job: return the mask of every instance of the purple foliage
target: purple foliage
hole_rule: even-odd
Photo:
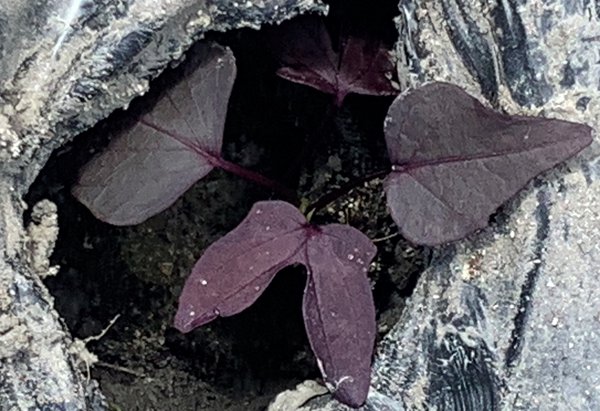
[[[418,244],[435,245],[459,239],[487,225],[489,217],[501,204],[513,196],[534,177],[572,156],[592,142],[591,128],[585,125],[559,120],[520,116],[508,116],[485,107],[476,99],[457,86],[445,83],[432,83],[403,94],[396,99],[389,110],[385,125],[386,142],[393,167],[385,182],[387,201],[393,218],[405,237]]]
[[[210,246],[195,265],[181,294],[175,324],[180,331],[187,332],[220,316],[230,316],[247,308],[259,297],[279,270],[292,264],[303,264],[307,270],[307,283],[304,294],[303,309],[306,329],[324,379],[337,399],[352,406],[359,406],[365,401],[369,387],[370,367],[375,335],[375,311],[367,275],[368,267],[377,250],[369,238],[350,226],[335,224],[320,226],[310,225],[296,207],[281,201],[257,202],[238,227]]]
[[[455,85],[434,83],[401,94],[390,107],[384,127],[388,151],[393,167],[384,184],[391,215],[405,237],[416,243],[431,245],[457,240],[486,225],[490,215],[535,176],[568,158],[591,143],[591,129],[584,125],[549,119],[504,115],[489,109]],[[282,201],[257,202],[241,224],[209,247],[195,265],[180,296],[175,326],[186,333],[221,316],[232,316],[253,304],[281,269],[299,263],[308,269],[303,308],[306,330],[324,379],[336,398],[350,406],[359,406],[365,401],[369,388],[370,366],[375,336],[375,310],[367,273],[377,248],[364,234],[347,225],[312,226],[295,206]],[[220,154],[227,106],[236,73],[234,57],[228,49],[208,43],[180,69],[180,78],[134,126],[114,138],[107,150],[86,165],[72,193],[101,220],[117,225],[138,224],[168,207],[193,184],[217,166],[283,193],[285,197],[296,198],[295,193],[260,175],[224,160]],[[338,106],[349,93],[380,95],[398,94],[390,79],[394,67],[388,51],[372,38],[343,37],[336,49],[321,19],[310,17],[291,22],[279,39],[282,77],[334,95]],[[331,200],[326,195],[316,205]]]
[[[297,18],[286,24],[279,37],[279,58],[283,66],[276,72],[281,77],[294,82],[306,85],[335,96],[336,105],[340,106],[349,93],[372,95],[395,95],[399,92],[391,80],[395,67],[390,50],[384,48],[378,39],[364,37],[348,36],[340,40],[339,51],[334,50],[331,38],[321,18],[314,17]]]
[[[202,47],[185,66],[176,85],[164,93],[148,114],[130,128],[115,136],[106,150],[87,164],[82,171],[78,183],[73,189],[73,193],[78,200],[88,207],[97,218],[115,225],[129,225],[139,223],[167,208],[192,185],[211,171],[219,162],[227,105],[235,77],[235,61],[231,51],[214,44],[209,44]]]

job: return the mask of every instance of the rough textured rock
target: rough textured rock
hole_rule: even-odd
[[[147,90],[149,81],[163,70],[170,62],[181,58],[188,47],[206,31],[258,26],[267,22],[277,22],[308,10],[325,11],[316,0],[250,0],[246,2],[182,0],[104,0],[95,2],[83,0],[56,0],[37,2],[0,0],[0,9],[0,344],[0,410],[64,409],[68,410],[105,409],[106,405],[95,383],[85,378],[78,367],[82,361],[59,317],[52,308],[52,299],[40,279],[40,270],[49,269],[47,257],[56,235],[55,210],[51,204],[43,202],[33,211],[31,227],[23,228],[24,205],[21,198],[53,150],[64,142]]]
[[[600,238],[598,206],[600,199],[600,151],[597,141],[578,158],[542,176],[499,212],[488,229],[456,244],[439,248],[429,269],[424,273],[401,318],[378,347],[369,398],[363,409],[382,411],[419,410],[572,410],[600,408],[600,361],[596,351],[600,344],[600,292],[597,285],[597,272],[600,260]],[[600,126],[597,43],[600,38],[600,10],[597,3],[543,0],[488,2],[449,0],[418,2],[401,0],[399,54],[402,61],[398,71],[406,87],[432,80],[443,80],[458,84],[494,107],[512,113],[539,115],[585,122],[596,129]],[[348,409],[326,397],[314,401],[302,409],[323,411]]]

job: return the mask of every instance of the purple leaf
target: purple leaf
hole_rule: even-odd
[[[385,125],[386,141],[393,168],[385,183],[387,201],[393,218],[405,237],[418,244],[435,245],[463,238],[470,233],[486,226],[490,215],[503,203],[513,196],[535,176],[569,158],[591,143],[591,128],[586,125],[544,118],[505,115],[484,107],[481,103],[458,87],[447,83],[433,83],[407,92],[395,99],[389,110]]]
[[[375,311],[367,275],[368,267],[376,252],[375,246],[365,235],[351,227],[337,224],[320,227],[309,224],[304,217],[294,206],[282,201],[258,202],[238,227],[210,246],[196,264],[182,291],[174,324],[181,332],[188,332],[221,316],[230,316],[247,308],[259,297],[278,271],[289,265],[300,263],[306,266],[308,275],[303,309],[308,336],[324,378],[330,389],[339,400],[353,406],[361,405],[366,398],[369,386],[370,367],[375,335]]]
[[[180,70],[181,75],[175,86],[166,91],[147,114],[131,128],[114,137],[107,149],[84,167],[73,193],[78,200],[88,207],[97,218],[115,225],[129,225],[139,223],[167,208],[194,183],[211,171],[220,154],[227,104],[235,76],[235,63],[232,53],[227,49],[214,44],[204,46]]]
[[[348,93],[372,95],[397,95],[398,91],[391,81],[394,65],[390,52],[377,39],[348,36],[340,41],[341,48],[339,52],[334,51],[331,39],[322,19],[313,17],[295,19],[286,24],[286,29],[279,37],[280,50],[279,58],[283,65],[276,73],[281,77],[294,82],[306,85],[335,96],[336,103],[339,107]]]
[[[329,388],[340,401],[355,407],[360,406],[366,398],[369,388],[371,359],[376,331],[375,313],[370,286],[367,276],[368,266],[376,252],[376,248],[369,238],[352,227],[341,225],[328,225],[321,228],[321,234],[314,238],[307,250],[305,265],[310,273],[304,294],[303,311],[308,336],[324,379],[330,384]]]
[[[240,225],[209,247],[195,265],[179,298],[179,306],[174,325],[182,332],[188,332],[213,320],[218,316],[228,316],[238,313],[251,305],[262,293],[279,270],[287,266],[302,261],[303,257],[299,251],[303,248],[305,240],[304,232],[305,218],[297,209],[285,202],[257,202]]]

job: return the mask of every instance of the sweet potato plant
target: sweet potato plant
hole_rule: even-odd
[[[114,138],[108,148],[85,166],[72,193],[100,219],[115,225],[136,225],[172,205],[183,193],[217,167],[264,186],[279,200],[258,201],[236,228],[207,248],[195,265],[180,296],[174,327],[185,333],[223,316],[232,316],[253,304],[280,270],[291,265],[304,265],[307,275],[302,307],[308,337],[326,385],[339,401],[355,407],[362,405],[368,395],[371,360],[376,332],[375,311],[369,279],[369,265],[378,250],[371,239],[347,224],[312,225],[311,216],[326,200],[306,206],[294,192],[277,181],[223,159],[221,149],[228,102],[236,75],[235,59],[230,49],[208,42],[179,69],[180,79],[130,128]],[[535,117],[511,116],[491,110],[454,84],[430,83],[414,89],[398,90],[393,78],[394,64],[390,51],[370,37],[342,36],[334,47],[328,31],[319,19],[309,18],[290,24],[276,51],[282,64],[276,75],[332,95],[332,105],[341,107],[347,94],[398,95],[390,107],[383,128],[391,165],[384,186],[389,210],[402,235],[413,243],[433,246],[458,240],[486,226],[490,215],[540,173],[569,158],[591,143],[591,129],[583,124]]]

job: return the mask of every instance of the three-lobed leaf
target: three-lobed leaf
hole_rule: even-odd
[[[283,66],[276,72],[281,77],[294,82],[306,85],[335,96],[336,105],[340,106],[345,98],[350,93],[370,95],[397,95],[398,90],[391,81],[394,65],[390,51],[384,47],[378,39],[348,35],[340,40],[339,51],[334,50],[331,38],[321,18],[313,17],[294,19],[286,25],[286,29],[279,39],[279,58]]]
[[[407,91],[397,98],[390,107],[384,127],[387,147],[393,167],[385,182],[387,201],[393,218],[404,236],[415,243],[431,245],[457,240],[487,225],[489,217],[500,205],[513,196],[531,179],[572,156],[592,142],[591,128],[582,124],[545,118],[505,115],[485,107],[476,99],[457,86],[445,83],[431,83],[420,88]]]
[[[257,202],[239,226],[209,247],[196,264],[181,293],[174,325],[182,332],[188,332],[221,316],[230,316],[247,308],[259,297],[279,270],[292,264],[304,264],[308,274],[303,303],[303,310],[307,334],[324,378],[337,399],[349,405],[358,406],[366,399],[369,387],[370,367],[375,335],[375,311],[367,273],[369,265],[376,252],[374,244],[362,233],[351,227],[338,224],[316,226],[309,224],[301,213],[291,204],[280,201]]]
[[[211,171],[220,154],[227,105],[235,77],[235,60],[230,50],[214,44],[202,44],[190,60],[177,70],[179,76],[175,85],[167,89],[150,111],[131,127],[113,138],[106,150],[86,164],[73,191],[76,198],[90,209],[97,218],[115,225],[130,225],[139,223],[167,208],[192,185]]]

